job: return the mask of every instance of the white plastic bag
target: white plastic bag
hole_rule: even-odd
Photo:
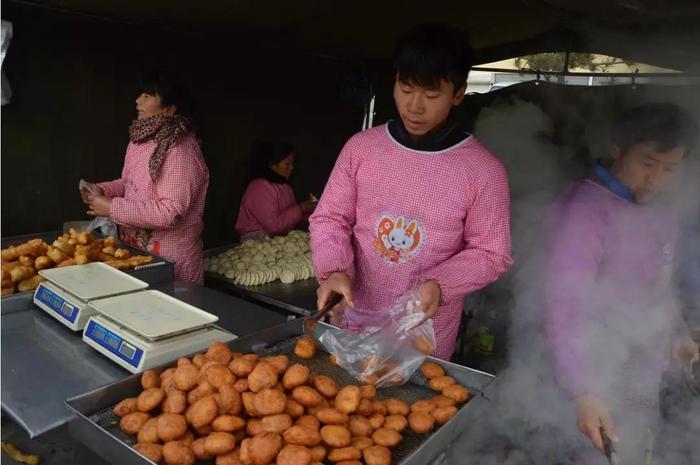
[[[90,223],[85,230],[91,232],[97,230],[105,237],[109,236],[118,237],[118,233],[117,226],[106,217],[95,217]],[[79,185],[79,191],[86,190],[94,195],[102,195],[102,193],[95,189],[93,189],[91,184],[80,178]]]

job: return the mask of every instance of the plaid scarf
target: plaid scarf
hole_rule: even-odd
[[[171,116],[161,115],[156,116],[134,120],[129,127],[129,137],[132,142],[139,143],[152,139],[157,143],[156,148],[150,158],[149,163],[149,170],[152,181],[155,182],[158,178],[168,150],[173,146],[192,130],[190,120],[180,115]]]

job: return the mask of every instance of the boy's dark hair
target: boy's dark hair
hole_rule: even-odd
[[[442,24],[429,23],[416,26],[401,38],[394,53],[393,61],[395,74],[401,82],[416,84],[423,87],[430,88],[438,87],[441,80],[445,80],[453,83],[455,92],[466,84],[469,71],[472,65],[472,55],[468,37],[464,31]]]
[[[139,92],[160,96],[162,106],[167,106],[174,105],[179,115],[191,117],[193,102],[190,94],[187,88],[178,76],[165,71],[152,71],[145,74],[140,83]]]
[[[663,152],[679,147],[685,147],[686,156],[694,150],[698,141],[698,124],[692,116],[675,104],[669,103],[648,103],[631,108],[623,112],[615,121],[612,128],[612,142],[620,148],[622,154],[636,144],[648,142],[654,143],[657,150]]]

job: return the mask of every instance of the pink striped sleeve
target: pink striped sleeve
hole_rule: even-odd
[[[206,174],[194,160],[193,150],[200,150],[192,144],[197,144],[196,139],[190,138],[183,141],[170,150],[163,165],[161,173],[156,183],[157,199],[149,200],[117,198],[113,199],[110,214],[110,218],[117,223],[141,228],[154,229],[167,229],[177,224],[188,209],[206,180]]]
[[[303,217],[303,213],[299,205],[294,202],[284,210],[279,210],[279,201],[275,189],[269,182],[261,180],[251,182],[248,188],[245,195],[248,208],[250,213],[263,228],[266,233],[270,235],[276,235],[285,233],[291,229],[301,221]]]
[[[123,180],[120,178],[115,180],[100,183],[96,184],[103,190],[105,196],[112,198],[117,197],[123,197],[125,192],[125,188]]]
[[[309,219],[312,256],[314,266],[319,282],[323,283],[332,273],[340,271],[347,273],[352,279],[354,275],[354,251],[352,245],[352,236],[355,223],[356,193],[355,173],[352,164],[352,151],[347,143],[343,149],[330,176],[320,200],[314,212]]]
[[[475,192],[473,202],[467,213],[464,224],[464,238],[465,248],[446,261],[441,263],[425,274],[420,281],[434,280],[438,282],[441,288],[443,303],[481,288],[493,282],[511,266],[510,213],[510,202],[507,175],[503,166],[496,159],[486,164],[479,174],[479,185],[475,186]]]

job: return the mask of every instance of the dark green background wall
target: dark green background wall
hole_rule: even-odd
[[[77,189],[79,178],[94,181],[114,179],[120,175],[130,122],[135,116],[136,87],[142,72],[154,68],[174,69],[187,81],[198,102],[196,116],[211,177],[206,207],[204,240],[207,248],[235,240],[234,225],[248,170],[248,153],[252,140],[265,134],[288,139],[297,147],[298,159],[294,187],[300,197],[314,191],[319,196],[343,142],[361,127],[362,109],[340,98],[338,81],[349,65],[330,58],[286,54],[281,50],[224,38],[196,36],[66,14],[3,1],[2,18],[13,23],[14,35],[3,67],[14,93],[11,103],[2,107],[2,237],[59,229],[65,221],[87,219]]]

